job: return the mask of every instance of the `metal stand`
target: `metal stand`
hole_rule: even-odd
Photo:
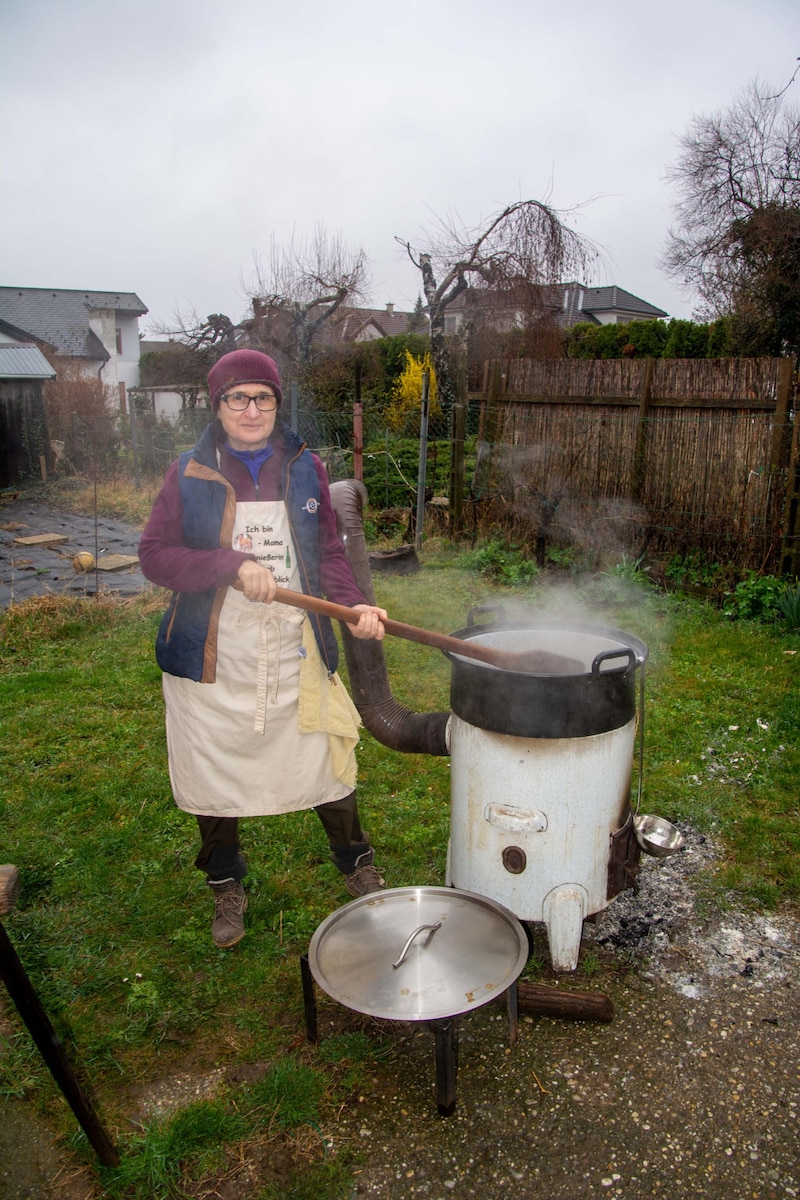
[[[458,1063],[458,1018],[454,1017],[444,1020],[431,1021],[429,1024],[433,1031],[435,1043],[436,1091],[438,1112],[444,1117],[452,1115],[456,1106],[456,1083]]]
[[[436,1080],[436,1098],[438,1111],[443,1118],[452,1115],[456,1106],[456,1086],[458,1066],[458,1022],[460,1013],[448,1018],[426,1022],[433,1033]],[[308,1040],[317,1043],[317,1012],[313,978],[307,954],[303,954],[300,959],[305,1021]],[[510,1045],[515,1045],[519,1034],[517,984],[516,979],[506,992]]]
[[[317,1043],[317,1016],[313,980],[307,954],[303,954],[300,960],[306,1029],[308,1040],[313,1043]]]
[[[54,1079],[71,1108],[103,1166],[119,1166],[119,1155],[82,1088],[59,1039],[43,1008],[35,991],[9,939],[5,929],[0,922],[0,976],[23,1021],[27,1027]]]

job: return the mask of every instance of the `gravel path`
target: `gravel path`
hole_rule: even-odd
[[[800,1195],[800,926],[789,914],[762,916],[726,911],[696,915],[696,874],[714,859],[712,844],[686,827],[687,849],[667,860],[643,859],[640,891],[617,899],[593,932],[588,926],[583,946],[597,961],[596,976],[562,977],[562,985],[606,992],[614,999],[615,1017],[610,1024],[578,1023],[524,1016],[517,1046],[509,1048],[504,1013],[489,1006],[461,1020],[457,1111],[445,1120],[436,1113],[431,1035],[408,1026],[400,1033],[391,1066],[343,1120],[331,1139],[359,1144],[365,1156],[353,1197],[440,1199],[502,1196],[511,1200],[581,1200],[597,1197],[739,1200],[769,1200]]]

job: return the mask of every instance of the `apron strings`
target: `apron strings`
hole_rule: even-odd
[[[299,628],[305,619],[305,614],[289,606],[273,603],[251,603],[241,608],[237,617],[237,625],[242,628],[258,625],[257,687],[254,720],[254,732],[263,735],[266,731],[268,706],[276,704],[280,678],[281,632],[282,622]]]

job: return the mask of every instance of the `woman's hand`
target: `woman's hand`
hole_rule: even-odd
[[[250,559],[245,559],[238,570],[237,575],[243,594],[247,599],[252,601],[271,602],[274,598],[277,586],[273,574],[269,569]]]
[[[349,630],[355,638],[370,639],[382,640],[385,636],[385,628],[383,622],[389,618],[387,612],[381,608],[368,605],[361,604],[353,606],[353,611],[359,614],[359,620],[357,625],[349,624]]]

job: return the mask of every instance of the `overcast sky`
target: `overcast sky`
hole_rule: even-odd
[[[692,115],[721,110],[755,76],[779,90],[789,81],[800,55],[799,0],[593,0],[398,0],[391,4],[353,0],[135,0],[0,0],[3,189],[0,284],[137,292],[150,311],[139,327],[170,323],[176,311],[244,316],[255,257],[268,258],[270,245],[310,236],[316,223],[366,251],[372,263],[373,303],[411,309],[421,289],[418,273],[393,239],[414,240],[451,211],[472,227],[516,199],[537,198],[566,210],[599,195],[573,224],[603,248],[608,265],[590,284],[617,284],[679,317],[691,316],[692,302],[657,266],[670,220],[670,195],[663,176]],[[800,75],[789,93],[800,104]]]

